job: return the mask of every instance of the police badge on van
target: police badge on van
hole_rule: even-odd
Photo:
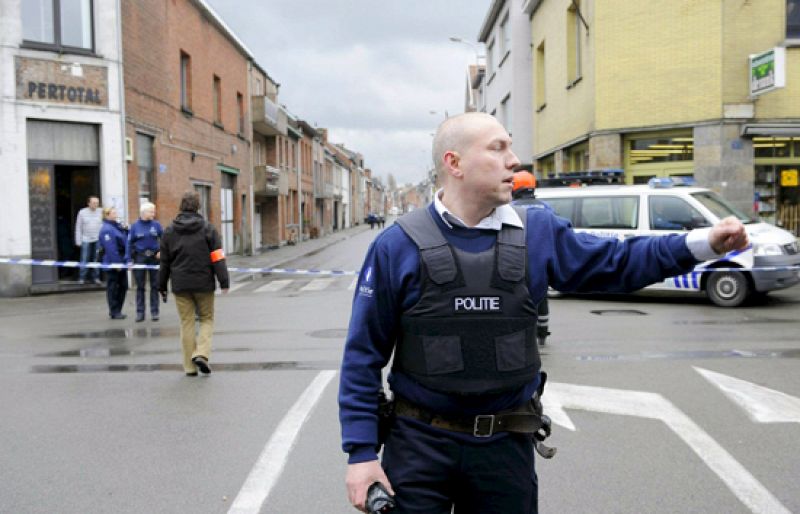
[[[459,314],[490,313],[502,312],[502,304],[500,296],[457,296],[453,298],[454,313]]]

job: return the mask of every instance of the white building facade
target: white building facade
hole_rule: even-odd
[[[468,79],[480,93],[474,101],[478,110],[492,114],[501,122],[513,138],[515,152],[523,164],[531,164],[533,155],[532,112],[532,74],[531,26],[529,15],[523,11],[524,0],[493,0],[479,32],[478,41],[485,45],[485,71],[481,77],[479,70],[468,71]],[[476,78],[483,83],[475,84]]]
[[[126,191],[121,37],[118,1],[80,0],[0,0],[0,173],[3,185],[0,194],[4,215],[0,217],[0,257],[66,260],[78,260],[79,252],[74,243],[74,223],[78,210],[85,206],[89,196],[99,196],[102,205],[114,205],[122,217],[127,212]],[[36,292],[57,291],[75,287],[76,269],[36,266],[0,265],[0,296],[20,296]]]

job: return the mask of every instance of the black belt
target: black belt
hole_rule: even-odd
[[[526,402],[519,408],[500,412],[495,414],[488,414],[468,416],[444,415],[433,413],[398,396],[395,400],[395,414],[412,418],[423,422],[433,427],[456,432],[471,434],[476,437],[489,437],[500,432],[508,432],[528,434],[534,434],[542,428],[545,423],[540,415],[536,413],[535,408],[531,401]]]

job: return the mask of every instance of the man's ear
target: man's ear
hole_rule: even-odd
[[[443,161],[446,169],[450,175],[459,178],[464,174],[460,168],[460,156],[457,151],[450,150],[445,152],[443,156]]]

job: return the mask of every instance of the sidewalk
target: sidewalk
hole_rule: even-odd
[[[226,257],[228,267],[250,267],[265,268],[280,267],[287,263],[310,254],[354,236],[369,229],[369,225],[363,224],[345,229],[314,239],[309,239],[294,245],[285,245],[275,249],[266,250],[258,254],[250,256],[231,255]],[[231,273],[232,282],[236,282],[249,275],[243,273]]]

